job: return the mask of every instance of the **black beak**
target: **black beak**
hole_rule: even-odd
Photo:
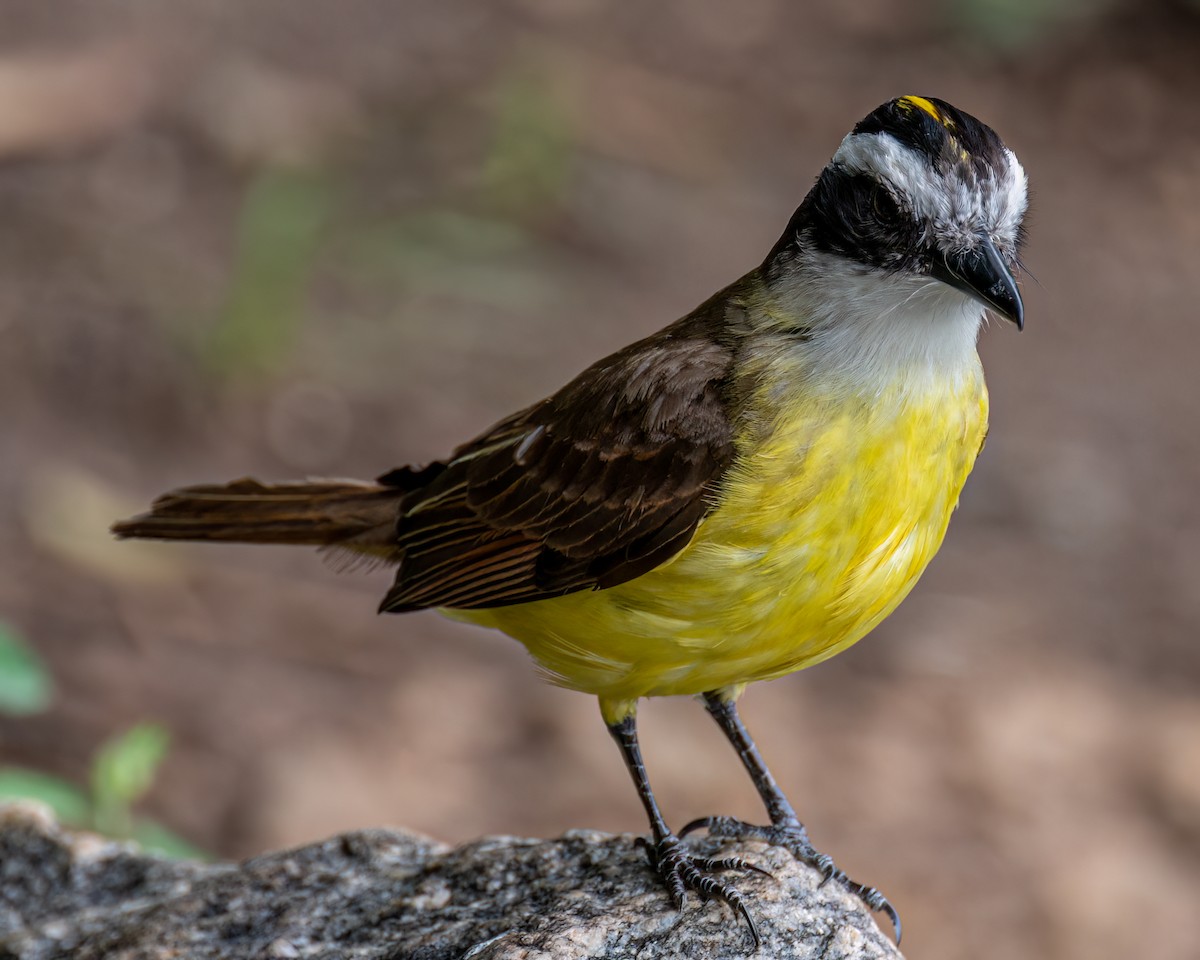
[[[964,254],[936,259],[931,272],[931,276],[971,296],[1013,323],[1022,331],[1024,324],[1023,305],[1015,280],[989,237],[983,237],[975,248]]]

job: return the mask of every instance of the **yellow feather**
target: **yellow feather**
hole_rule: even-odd
[[[908,95],[900,99],[899,103],[903,106],[920,109],[948,128],[952,128],[953,124],[946,119],[944,119],[934,104],[928,99],[924,97],[913,95]]]

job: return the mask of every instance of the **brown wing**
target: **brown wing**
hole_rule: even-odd
[[[734,456],[728,399],[732,349],[685,320],[594,365],[552,397],[504,421],[456,452],[450,461],[417,471],[402,467],[379,481],[409,490],[397,528],[401,567],[380,609],[396,612],[435,606],[471,608],[505,605],[622,583],[649,571],[684,547],[713,503],[714,487]]]

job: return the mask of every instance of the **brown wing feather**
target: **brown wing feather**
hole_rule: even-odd
[[[614,585],[641,575],[682,550],[713,503],[714,489],[734,455],[729,394],[733,351],[716,337],[726,305],[714,299],[694,315],[597,363],[553,396],[504,421],[456,452],[449,462],[418,470],[395,470],[380,480],[408,490],[396,532],[401,560],[395,583],[380,608],[395,612],[433,606],[473,608],[510,604]]]

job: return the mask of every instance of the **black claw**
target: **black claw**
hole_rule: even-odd
[[[700,858],[694,858],[693,862],[702,869],[710,871],[734,870],[745,872],[754,872],[770,878],[775,879],[772,873],[739,857],[729,857],[720,859]]]
[[[899,945],[902,933],[901,923],[898,912],[878,889],[873,887],[865,887],[847,879],[845,883],[850,890],[858,895],[868,907],[887,916],[893,927],[896,945]]]
[[[680,839],[697,830],[702,829],[712,830],[716,822],[720,818],[714,817],[703,817],[694,820],[685,825],[677,834]]]
[[[884,905],[880,909],[885,915],[889,917],[893,927],[895,939],[895,944],[899,947],[902,936],[902,928],[900,918],[898,912],[890,903],[885,901]]]
[[[761,947],[762,943],[761,938],[756,924],[753,918],[745,904],[739,901],[736,908],[745,922],[752,939],[754,951],[758,951]],[[897,934],[897,945],[899,941],[899,937]]]
[[[696,819],[686,825],[679,833],[680,838],[700,829],[706,829],[710,836],[737,839],[758,839],[789,850],[797,859],[811,866],[822,875],[821,887],[832,880],[860,898],[868,908],[886,915],[892,923],[896,942],[899,946],[901,935],[901,922],[897,911],[879,890],[855,882],[836,866],[832,858],[817,851],[812,845],[803,826],[799,822],[767,826],[750,824],[725,816],[711,816]],[[761,873],[768,873],[747,863],[746,867]],[[707,861],[711,863],[723,863],[741,858],[728,858],[728,861]],[[743,869],[731,865],[728,869]]]
[[[742,894],[735,888],[710,874],[717,871],[732,870],[761,873],[770,876],[768,872],[737,857],[717,859],[694,856],[686,852],[677,836],[669,835],[656,842],[639,838],[636,844],[646,850],[650,864],[663,880],[677,910],[682,910],[686,903],[686,894],[689,889],[695,891],[704,902],[714,898],[724,902],[746,921],[755,949],[761,945],[761,938]]]

